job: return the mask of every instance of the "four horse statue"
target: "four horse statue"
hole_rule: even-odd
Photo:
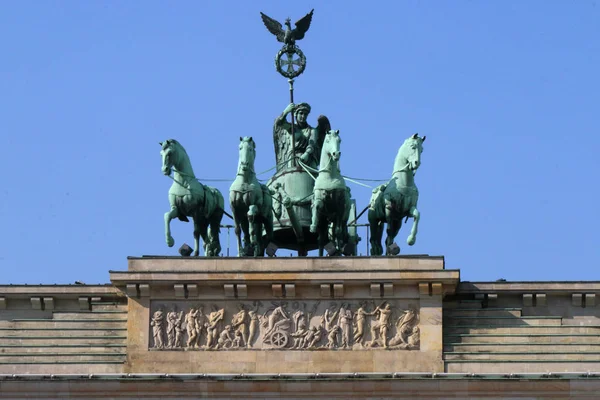
[[[344,246],[348,243],[348,219],[350,211],[350,194],[344,179],[340,173],[339,162],[341,155],[340,147],[341,141],[338,130],[330,130],[325,136],[322,147],[319,168],[313,191],[312,214],[312,220],[310,231],[318,234],[318,242],[319,256],[323,256],[323,251],[331,229],[331,238],[335,245],[338,254],[344,250]]]
[[[175,244],[170,229],[170,221],[175,218],[189,223],[188,216],[193,218],[195,247],[192,256],[199,256],[199,238],[203,239],[205,256],[219,256],[221,249],[219,238],[221,220],[224,213],[224,198],[218,189],[203,185],[196,179],[188,156],[182,145],[172,138],[161,143],[162,170],[169,178],[174,171],[173,182],[169,190],[170,211],[164,214],[166,243],[170,248]],[[413,225],[406,242],[411,246],[416,242],[420,214],[417,207],[419,193],[414,181],[414,176],[421,163],[421,155],[425,138],[415,134],[404,141],[396,156],[392,176],[389,182],[374,189],[369,203],[368,214],[371,238],[371,256],[383,255],[384,250],[381,243],[385,224],[387,224],[385,246],[386,255],[397,255],[398,249],[394,242],[404,218],[413,218]],[[230,188],[230,204],[233,216],[239,256],[264,256],[266,247],[273,239],[273,200],[269,188],[258,181],[254,168],[256,145],[252,137],[240,137],[238,170],[236,177]],[[351,208],[350,192],[340,171],[339,163],[341,155],[340,147],[341,139],[338,130],[328,130],[323,139],[318,174],[314,184],[311,209],[311,233],[317,233],[319,256],[323,256],[326,245],[330,240],[335,246],[335,255],[348,254],[346,246],[351,245],[348,230],[348,220]]]
[[[414,182],[414,176],[421,163],[421,154],[423,150],[423,143],[426,137],[420,137],[415,133],[403,143],[396,156],[391,180],[386,185],[381,185],[373,190],[369,206],[368,217],[371,235],[371,256],[383,255],[383,249],[381,243],[383,233],[384,223],[387,223],[386,254],[391,254],[391,247],[400,229],[403,218],[413,217],[413,223],[411,232],[407,239],[407,243],[411,246],[415,244],[420,216],[417,206],[419,192]]]
[[[166,241],[169,248],[175,244],[170,229],[170,221],[175,218],[189,223],[188,216],[193,217],[194,227],[194,236],[195,246],[192,255],[197,257],[199,253],[199,238],[203,237],[205,256],[219,256],[221,249],[219,238],[220,226],[224,210],[224,198],[218,189],[203,185],[196,179],[188,156],[182,145],[174,139],[169,139],[161,143],[162,171],[169,178],[174,171],[173,183],[169,190],[169,201],[171,208],[164,216]]]
[[[238,256],[263,256],[266,246],[271,241],[273,234],[273,216],[272,199],[270,191],[266,185],[260,184],[256,177],[254,166],[256,155],[256,144],[251,137],[240,137],[238,166],[237,175],[230,188],[230,204],[233,216],[238,248]],[[263,237],[263,227],[266,233]],[[242,231],[244,236],[242,245]]]

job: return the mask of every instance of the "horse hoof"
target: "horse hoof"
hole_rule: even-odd
[[[414,245],[416,241],[416,237],[412,236],[409,236],[407,239],[407,243],[409,246],[413,246]]]
[[[174,237],[167,237],[166,242],[168,247],[173,247],[175,242],[173,238]]]

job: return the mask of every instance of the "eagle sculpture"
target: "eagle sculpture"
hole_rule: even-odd
[[[284,31],[281,23],[269,17],[261,12],[261,17],[264,24],[269,31],[274,35],[275,35],[278,41],[283,43],[288,46],[294,46],[296,40],[300,40],[303,39],[310,26],[314,10],[313,10],[295,23],[295,29],[291,30],[291,21],[289,17],[285,21],[286,28]]]

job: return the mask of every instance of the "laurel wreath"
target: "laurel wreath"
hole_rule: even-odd
[[[303,73],[306,67],[306,58],[304,54],[297,45],[292,46],[287,45],[282,47],[275,57],[275,64],[277,72],[283,76],[289,79],[295,78]],[[300,62],[298,71],[288,72],[287,70],[283,70],[281,64],[281,59],[284,54],[288,54],[288,58],[292,59],[293,55],[297,54]]]

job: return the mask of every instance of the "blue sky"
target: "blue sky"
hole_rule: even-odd
[[[259,11],[281,21],[289,16],[295,21],[315,7],[312,26],[300,45],[308,59],[306,71],[296,82],[296,99],[312,104],[311,125],[319,114],[326,114],[343,138],[342,173],[351,176],[385,180],[391,175],[394,158],[403,140],[415,131],[428,136],[417,177],[422,218],[417,243],[411,248],[404,244],[409,229],[404,225],[398,238],[403,254],[445,255],[447,268],[460,268],[462,280],[599,280],[600,271],[598,187],[600,92],[600,6],[592,0],[458,1],[304,1],[294,2],[272,1],[8,1],[0,2],[0,92],[0,134],[4,166],[0,182],[0,265],[3,283],[108,283],[108,270],[126,269],[126,256],[147,254],[174,255],[183,242],[192,243],[192,225],[173,221],[174,249],[165,247],[162,216],[169,208],[167,194],[171,181],[162,174],[158,142],[173,137],[186,147],[198,178],[231,179],[236,175],[239,136],[253,136],[258,145],[257,171],[273,167],[272,121],[288,104],[288,83],[274,71],[273,59],[280,46],[260,22]],[[367,205],[371,189],[351,185],[360,210]],[[213,183],[227,196],[230,181]],[[361,252],[365,252],[366,231],[362,230]]]

